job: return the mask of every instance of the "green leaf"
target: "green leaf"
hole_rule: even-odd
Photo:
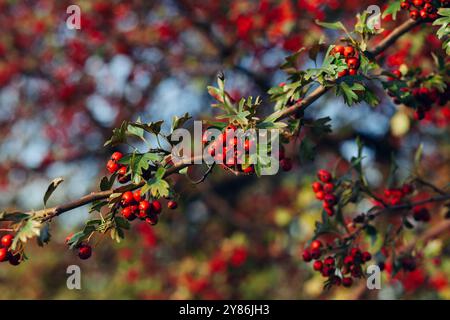
[[[141,127],[135,125],[138,124],[142,124],[139,118],[136,122],[137,123],[129,123],[126,133],[127,135],[131,135],[137,137],[142,140],[146,140],[144,138],[144,129]]]
[[[126,134],[128,126],[128,122],[127,121],[123,121],[120,128],[114,128],[112,137],[107,141],[105,142],[104,146],[115,146],[119,144],[124,143],[126,140]]]
[[[328,29],[337,30],[342,30],[347,33],[348,33],[347,30],[343,24],[339,21],[331,23],[326,22],[322,22],[318,20],[314,21],[319,25]]]
[[[152,196],[157,198],[161,197],[165,197],[169,196],[170,185],[166,181],[162,179],[152,178],[142,187],[141,192],[144,193],[148,191],[150,191],[150,192]]]
[[[30,215],[25,213],[19,212],[9,212],[11,213],[5,212],[0,212],[0,221],[4,221],[19,222],[30,217]]]
[[[39,235],[37,238],[37,242],[39,246],[43,246],[49,242],[51,237],[50,232],[50,225],[49,223],[45,223],[43,227],[42,227]]]
[[[301,142],[300,147],[300,158],[303,162],[306,161],[310,161],[314,160],[316,152],[315,153],[316,148],[315,144],[309,139],[308,138],[304,138]]]
[[[392,19],[395,20],[396,20],[397,13],[401,10],[401,2],[398,0],[396,0],[391,3],[383,13],[382,15],[382,19],[389,15],[392,15]]]
[[[44,196],[44,206],[45,206],[49,198],[56,189],[64,180],[63,178],[55,178],[50,184],[48,187],[46,192]]]
[[[161,121],[151,122],[145,124],[143,123],[130,123],[130,126],[140,128],[144,130],[144,131],[155,135],[159,135],[161,131],[161,127],[164,122],[162,119]]]
[[[127,230],[130,229],[130,223],[129,221],[122,217],[117,216],[113,219],[115,219],[116,226],[120,228],[127,229]]]
[[[135,175],[142,176],[144,171],[149,169],[150,163],[151,162],[156,161],[160,161],[161,159],[160,155],[153,153],[147,153],[139,154],[141,153],[136,153],[131,156],[130,161],[130,167],[131,171],[135,177]]]
[[[114,173],[110,178],[106,177],[106,176],[102,178],[101,182],[100,183],[100,190],[102,191],[106,191],[111,189],[114,183],[116,176]]]
[[[173,131],[183,126],[186,122],[192,118],[189,114],[190,113],[185,113],[182,117],[174,116],[172,122],[172,131]]]
[[[162,179],[164,177],[166,170],[165,168],[161,167],[159,167],[156,172],[155,174],[155,178],[158,179]]]
[[[341,82],[337,87],[337,93],[338,95],[342,95],[346,104],[350,106],[351,105],[356,101],[358,100],[358,96],[350,86],[345,82]]]
[[[30,218],[30,219],[26,220],[25,224],[19,229],[14,238],[12,245],[12,249],[15,250],[18,242],[21,241],[19,242],[25,243],[29,239],[40,235],[42,224],[39,222]]]

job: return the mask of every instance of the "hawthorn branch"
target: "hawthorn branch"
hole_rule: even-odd
[[[415,207],[432,203],[444,202],[450,199],[450,194],[446,194],[437,196],[414,202],[411,202],[404,204],[392,206],[387,206],[377,211],[373,214],[375,218],[376,217],[389,212],[409,210]],[[355,239],[368,224],[368,221],[351,233],[344,238],[347,240]]]
[[[366,54],[375,57],[383,52],[397,41],[403,35],[411,30],[415,27],[422,23],[420,20],[417,21],[410,19],[398,27],[371,50],[367,51]],[[325,86],[321,85],[312,92],[307,96],[299,103],[285,109],[279,115],[277,119],[282,119],[295,114],[295,113],[301,109],[305,109],[322,96],[332,87],[330,86]]]
[[[94,192],[68,203],[54,207],[37,211],[26,212],[41,220],[42,222],[47,221],[63,213],[99,200],[103,200],[108,198],[114,193],[122,192],[125,190],[124,186],[119,188],[100,192]],[[395,29],[394,29],[392,33],[384,39],[372,50],[367,52],[375,56],[380,54],[392,45],[403,35],[421,23],[421,22],[410,19]],[[303,109],[309,106],[327,92],[332,87],[319,86],[299,103],[291,107],[285,109],[278,115],[277,119],[281,119],[286,118],[296,113],[298,110]],[[165,177],[170,176],[191,165],[194,162],[186,163],[188,162],[175,165],[166,170]],[[141,182],[140,184],[127,186],[129,190],[137,189],[143,186],[146,182]]]

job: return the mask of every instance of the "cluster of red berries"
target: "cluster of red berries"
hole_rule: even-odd
[[[335,211],[334,212],[334,207],[337,203],[337,198],[334,193],[335,187],[331,173],[326,170],[322,169],[317,172],[317,176],[319,180],[312,184],[312,188],[315,193],[316,199],[323,201],[323,207],[326,212],[329,216],[333,216]]]
[[[221,163],[222,166],[241,172],[248,174],[254,174],[254,166],[251,164],[247,166],[243,164],[238,164],[238,160],[244,155],[242,151],[238,149],[238,138],[233,135],[237,127],[233,125],[228,125],[222,134],[217,137],[209,144],[209,139],[211,134],[210,131],[206,131],[203,135],[202,141],[205,146],[208,142],[208,152],[216,161]],[[253,147],[253,141],[246,139],[244,143],[244,151],[247,152]]]
[[[418,221],[418,222],[422,221],[423,222],[429,222],[431,218],[431,216],[429,211],[427,208],[419,206],[417,206],[413,208],[413,216],[414,220]]]
[[[450,1],[446,0],[405,0],[401,2],[401,8],[409,11],[410,17],[414,20],[422,19],[428,21],[433,21],[438,18],[437,10],[441,7],[446,7],[449,5]]]
[[[411,195],[414,191],[414,189],[412,185],[408,183],[404,183],[400,188],[395,188],[385,189],[384,192],[385,199],[391,205],[397,205],[401,203],[404,197]]]
[[[135,192],[127,191],[122,194],[121,202],[122,208],[121,212],[124,218],[130,221],[132,221],[138,218],[141,220],[146,222],[151,225],[156,225],[158,222],[158,217],[162,210],[162,206],[160,201],[156,200],[150,201],[145,199],[141,194],[140,190],[133,191]],[[167,203],[167,207],[172,210],[177,208],[178,206],[176,201],[171,200]]]
[[[126,183],[130,181],[131,177],[127,172],[128,170],[126,166],[118,164],[119,160],[123,158],[123,154],[119,152],[114,152],[111,157],[106,166],[107,170],[112,174],[117,173],[118,175],[118,181],[121,183]]]
[[[336,45],[333,49],[331,54],[339,59],[344,58],[348,68],[338,73],[338,78],[340,78],[348,75],[352,76],[356,75],[360,65],[360,61],[358,57],[356,55],[356,51],[354,47],[350,46],[348,46]]]
[[[418,120],[423,120],[428,112],[435,106],[439,106],[442,107],[446,105],[450,99],[450,93],[448,90],[441,92],[434,88],[430,89],[425,87],[414,84],[414,87],[410,86],[401,88],[399,93],[396,93],[389,89],[387,89],[388,95],[392,97],[395,104],[403,104],[414,109],[415,109],[415,118]],[[388,80],[392,81],[397,80],[401,80],[404,78],[402,73],[398,70],[396,70],[391,73],[396,77],[389,77]]]
[[[15,266],[20,264],[21,260],[21,256],[20,253],[13,253],[10,249],[13,240],[13,236],[8,234],[9,235],[4,235],[0,240],[0,262],[10,261],[9,262],[10,264]]]
[[[322,249],[323,245],[321,241],[315,239],[311,244],[309,249],[305,249],[302,256],[304,261],[307,262],[314,260],[313,266],[314,270],[321,273],[325,277],[329,278],[330,284],[335,285],[342,285],[345,287],[350,287],[353,282],[353,278],[359,278],[363,276],[362,265],[372,259],[370,252],[361,252],[361,250],[357,248],[352,248],[349,253],[349,254],[344,257],[340,271],[341,277],[336,274],[337,265],[336,264],[336,257],[329,256],[322,260],[320,260],[322,253]]]
[[[249,164],[247,165],[238,163],[238,159],[240,159],[248,152],[253,149],[255,145],[255,141],[247,139],[246,138],[243,144],[243,150],[239,150],[238,146],[239,142],[234,133],[237,127],[233,125],[228,125],[222,134],[217,137],[211,142],[209,142],[211,134],[211,132],[207,131],[203,134],[202,141],[204,145],[208,144],[208,154],[214,157],[215,161],[220,162],[222,166],[232,169],[236,171],[248,174],[253,174],[255,171],[254,164]],[[285,171],[289,171],[293,168],[292,159],[285,157],[284,149],[282,147],[279,154],[280,167]]]

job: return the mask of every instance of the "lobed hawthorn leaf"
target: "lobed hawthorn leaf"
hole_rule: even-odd
[[[156,135],[160,135],[162,124],[165,122],[162,120],[159,121],[146,123],[137,123],[139,122],[133,123],[128,124],[132,127],[140,128],[146,132]]]
[[[109,140],[105,142],[104,146],[115,146],[124,143],[126,140],[126,134],[128,126],[128,122],[124,120],[119,128],[115,128],[114,127],[112,136]]]
[[[115,181],[116,175],[117,174],[113,174],[109,179],[107,176],[103,177],[100,183],[100,189],[101,191],[105,191],[111,189]]]
[[[392,15],[392,19],[395,20],[396,20],[397,13],[401,10],[401,1],[397,0],[395,1],[393,1],[386,9],[383,13],[382,15],[382,19],[389,15]]]
[[[151,195],[158,198],[161,197],[165,197],[169,196],[170,186],[167,181],[166,182],[163,178],[165,173],[165,169],[160,167],[156,172],[154,177],[148,181],[147,182],[142,188],[141,191],[143,193],[150,191]]]
[[[27,242],[27,240],[36,236],[39,236],[41,231],[42,224],[39,222],[31,218],[25,220],[25,224],[20,227],[15,236],[12,245],[12,249],[15,250],[19,241],[23,243]]]
[[[192,118],[189,114],[190,113],[185,113],[184,115],[180,117],[176,116],[173,117],[172,122],[172,131],[173,131],[183,126],[186,122]]]
[[[46,192],[45,193],[43,201],[44,202],[44,206],[46,205],[49,198],[56,189],[64,180],[63,178],[55,178],[50,184],[48,187]]]
[[[134,136],[142,140],[146,140],[144,138],[144,129],[141,127],[134,125],[137,124],[142,124],[140,119],[139,117],[135,123],[129,123],[127,129],[126,134],[129,135]]]

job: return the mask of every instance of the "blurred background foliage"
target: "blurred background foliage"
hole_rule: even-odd
[[[385,7],[385,1],[289,0],[163,0],[103,1],[0,0],[0,207],[7,209],[31,209],[41,207],[43,194],[50,180],[60,176],[66,179],[53,196],[50,205],[76,198],[96,189],[102,176],[106,174],[105,163],[112,151],[102,147],[114,128],[126,119],[159,120],[189,112],[201,119],[213,115],[205,87],[214,83],[217,72],[223,69],[227,78],[227,89],[236,97],[261,95],[269,108],[266,91],[287,78],[278,68],[287,55],[304,46],[311,46],[323,36],[327,44],[337,41],[339,34],[321,29],[314,23],[315,19],[353,24],[357,14],[373,3]],[[297,142],[291,144],[287,151],[295,160],[294,171],[272,177],[236,177],[218,170],[204,183],[194,186],[182,178],[176,178],[176,188],[183,196],[179,210],[164,213],[156,228],[137,223],[120,245],[98,237],[91,260],[81,261],[64,244],[64,238],[89,216],[86,206],[65,214],[51,224],[52,242],[44,248],[33,246],[28,250],[30,260],[15,268],[5,264],[0,266],[0,299],[62,299],[128,299],[237,298],[260,299],[409,298],[450,298],[450,251],[447,240],[434,240],[425,246],[423,263],[417,271],[391,279],[385,273],[382,291],[367,292],[360,284],[350,289],[322,290],[323,279],[300,259],[302,249],[313,233],[315,221],[321,218],[321,204],[315,200],[310,186],[316,168],[344,167],[357,150],[355,138],[360,135],[366,146],[364,164],[370,184],[381,190],[385,184],[392,153],[400,167],[397,178],[401,181],[408,175],[415,150],[423,142],[424,150],[423,164],[428,178],[437,185],[447,185],[449,175],[449,107],[420,123],[413,121],[409,109],[394,105],[379,87],[382,102],[375,109],[363,104],[349,108],[330,94],[320,99],[307,113],[311,118],[332,117],[333,133],[319,141],[314,162],[302,159]],[[404,63],[411,67],[432,68],[431,53],[439,53],[441,46],[429,26],[404,37],[382,57],[386,68],[395,68]],[[80,265],[82,272],[82,290],[68,290],[66,286],[66,267],[72,264]],[[81,30],[67,30],[65,23],[67,6],[77,4],[81,9]],[[381,24],[389,31],[397,24],[388,17]],[[405,234],[405,243],[412,240],[422,226]],[[429,225],[438,223],[440,211]],[[305,68],[313,63],[304,56]],[[358,213],[360,207],[349,208]]]

